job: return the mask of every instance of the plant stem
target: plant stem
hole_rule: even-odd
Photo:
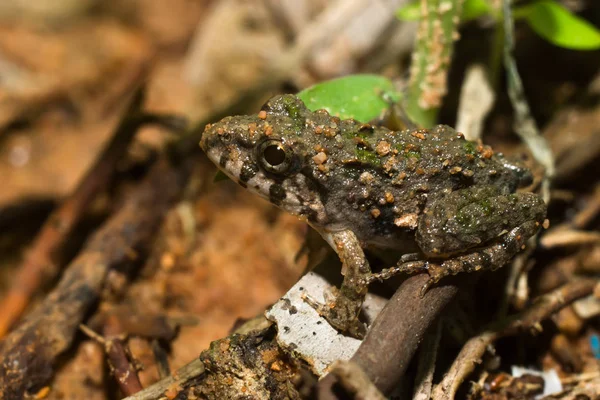
[[[408,91],[405,106],[408,114],[419,126],[430,127],[435,124],[438,111],[447,90],[447,74],[451,59],[454,40],[458,38],[457,28],[459,23],[463,0],[421,0],[421,18],[417,32],[416,43],[412,61]]]

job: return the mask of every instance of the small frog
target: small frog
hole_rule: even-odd
[[[430,276],[429,285],[450,274],[500,268],[524,247],[526,240],[535,234],[546,217],[546,205],[537,194],[516,192],[517,188],[530,184],[532,176],[528,170],[510,162],[487,146],[465,140],[462,134],[442,124],[431,129],[396,131],[351,120],[341,120],[322,109],[312,113],[295,95],[278,95],[269,100],[257,115],[229,117],[206,127],[200,145],[212,161],[234,181],[279,207],[303,219],[322,235],[341,258],[344,279],[340,289],[322,304],[306,299],[333,327],[360,338],[365,329],[358,316],[370,282],[400,273],[427,272]],[[363,252],[365,248],[400,250],[404,255],[396,266],[373,274]]]

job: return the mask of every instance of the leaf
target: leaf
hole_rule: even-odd
[[[213,183],[222,182],[220,181],[228,180],[229,178],[225,173],[220,170],[218,170],[215,175],[213,179]]]
[[[389,79],[378,75],[358,74],[327,81],[317,84],[298,93],[298,97],[303,101],[310,110],[326,109],[331,115],[335,115],[343,119],[353,118],[357,120],[366,122],[379,116],[382,111],[388,107],[386,97],[394,101],[398,101],[400,96]]]
[[[395,14],[397,18],[403,21],[415,21],[419,20],[421,16],[420,7],[420,1],[416,0],[408,3],[397,10]]]
[[[463,5],[461,16],[461,22],[467,22],[478,18],[483,15],[490,13],[490,8],[486,0],[466,0]],[[421,5],[419,0],[415,0],[399,8],[396,12],[396,17],[403,21],[418,21],[421,17],[421,13],[420,9]]]
[[[491,12],[490,8],[486,0],[466,0],[463,5],[461,16],[461,22],[465,22],[473,20]]]
[[[587,21],[571,13],[561,5],[554,1],[550,0],[542,0],[532,4],[515,9],[515,18],[525,18],[528,23],[534,31],[544,39],[557,46],[575,50],[591,50],[600,49],[600,30]]]

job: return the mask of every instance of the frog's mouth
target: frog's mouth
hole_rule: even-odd
[[[322,221],[325,217],[325,210],[318,193],[309,190],[305,176],[301,174],[294,174],[281,180],[276,180],[270,177],[251,160],[238,154],[227,154],[214,147],[206,151],[209,158],[220,170],[232,180],[248,190],[269,201],[276,206],[292,214],[303,217],[314,223]]]

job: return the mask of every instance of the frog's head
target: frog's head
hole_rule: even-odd
[[[303,136],[306,117],[309,111],[300,99],[293,95],[282,95],[274,97],[265,104],[257,115],[227,117],[216,123],[207,125],[199,144],[211,160],[229,177],[242,186],[268,200],[272,203],[296,215],[303,215],[315,222],[324,214],[322,203],[309,174],[302,174],[306,162],[307,146]]]

